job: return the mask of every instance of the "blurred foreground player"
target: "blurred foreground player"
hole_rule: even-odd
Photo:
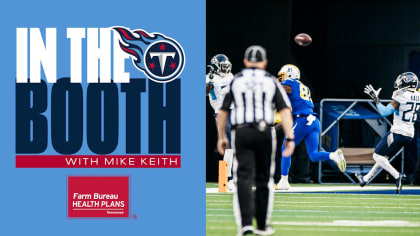
[[[276,141],[276,132],[270,127],[273,125],[275,109],[279,111],[284,132],[287,138],[283,155],[291,155],[294,149],[294,138],[292,128],[292,119],[289,107],[290,105],[286,94],[274,77],[264,70],[267,65],[266,50],[260,46],[250,46],[245,52],[244,61],[245,67],[231,82],[229,91],[226,95],[217,118],[219,125],[218,151],[224,155],[225,149],[230,145],[225,131],[231,104],[235,103],[235,108],[231,111],[230,118],[232,125],[232,145],[235,151],[234,170],[234,199],[233,203],[236,222],[238,226],[238,235],[245,235],[254,233],[258,235],[274,235],[274,229],[270,225],[274,196],[274,184],[273,177],[275,165]],[[255,216],[258,227],[254,230],[252,222]],[[256,186],[255,197],[252,188],[254,182]]]
[[[396,193],[400,192],[402,188],[402,181],[405,176],[397,171],[390,163],[388,159],[396,154],[402,147],[410,142],[414,136],[414,123],[417,119],[417,114],[420,110],[420,93],[416,91],[418,84],[418,78],[413,72],[406,72],[399,75],[395,81],[394,86],[397,90],[393,92],[392,101],[386,106],[382,105],[379,99],[380,87],[377,91],[371,85],[367,85],[364,90],[365,93],[369,95],[376,104],[377,109],[382,117],[394,114],[393,124],[390,130],[380,141],[375,149],[373,156],[376,163],[369,172],[369,173],[363,176],[358,172],[356,173],[359,183],[362,187],[383,168],[396,179]]]
[[[295,144],[298,145],[304,138],[306,145],[308,154],[311,161],[314,162],[331,160],[335,162],[342,173],[346,170],[346,163],[342,152],[339,148],[334,152],[328,152],[318,151],[320,131],[320,124],[318,119],[313,111],[314,106],[311,97],[310,89],[300,81],[300,70],[295,65],[289,64],[285,64],[280,70],[278,74],[279,78],[278,78],[289,97],[291,103],[294,122],[293,127],[295,138]],[[288,190],[290,186],[288,179],[289,170],[291,165],[291,156],[283,156],[281,163],[281,179],[277,185],[277,189],[282,190]]]
[[[227,56],[223,54],[217,54],[211,59],[209,67],[210,69],[209,73],[206,76],[206,94],[209,98],[210,103],[215,112],[215,118],[219,111],[226,93],[229,89],[229,85],[233,78],[233,74],[231,73],[232,65]],[[226,149],[223,160],[228,162],[228,190],[233,191],[232,171],[233,153],[233,149]],[[228,128],[226,129],[227,135],[230,142],[231,133],[230,126],[230,122],[228,122]],[[229,108],[232,109],[232,107]]]

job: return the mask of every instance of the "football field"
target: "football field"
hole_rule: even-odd
[[[328,236],[333,235],[345,236],[350,235],[354,236],[367,235],[420,235],[420,188],[405,186],[400,195],[395,195],[395,185],[377,186],[363,189],[353,185],[303,185],[295,184],[290,191],[276,191],[272,219],[272,224],[276,231],[275,235],[285,236],[290,235],[324,235]],[[217,193],[217,184],[209,183],[207,187],[206,202],[206,235],[213,236],[236,235],[236,226],[233,214],[232,201],[233,195],[229,193]]]

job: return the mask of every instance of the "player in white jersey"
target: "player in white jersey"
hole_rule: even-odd
[[[405,176],[397,171],[390,163],[387,159],[393,156],[405,145],[411,141],[414,136],[414,123],[417,119],[417,115],[420,110],[420,93],[416,91],[418,84],[418,78],[413,72],[405,72],[397,77],[394,86],[397,90],[393,92],[392,101],[386,106],[381,104],[378,96],[381,89],[376,90],[370,85],[366,85],[364,92],[370,96],[376,104],[378,110],[382,117],[384,117],[394,113],[393,124],[389,133],[381,139],[375,150],[373,157],[376,163],[369,172],[369,173],[364,176],[357,172],[356,175],[359,181],[360,186],[364,186],[373,176],[383,168],[396,179],[397,193],[401,192],[402,186],[402,181]]]
[[[222,105],[225,95],[229,90],[229,86],[234,76],[231,72],[232,65],[227,56],[223,54],[217,54],[212,58],[209,66],[211,71],[206,75],[206,94],[209,98],[210,103],[215,112],[215,118]],[[233,151],[232,149],[225,149],[224,160],[228,162],[228,190],[232,191],[233,189],[232,173]],[[226,129],[228,139],[230,144],[230,121],[227,128]]]

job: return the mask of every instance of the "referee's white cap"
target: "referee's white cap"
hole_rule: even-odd
[[[261,62],[266,60],[267,59],[266,54],[266,50],[261,46],[257,45],[253,45],[249,47],[248,47],[245,52],[244,58],[250,62]]]

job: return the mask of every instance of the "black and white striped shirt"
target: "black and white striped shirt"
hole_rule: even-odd
[[[231,123],[233,126],[237,125],[257,123],[263,120],[268,124],[272,125],[274,121],[275,109],[280,110],[286,107],[290,107],[290,102],[285,91],[273,76],[264,70],[253,68],[246,68],[236,75],[235,76],[230,85],[230,90],[226,95],[221,109],[228,111],[232,102],[234,103],[234,108],[231,113]]]

